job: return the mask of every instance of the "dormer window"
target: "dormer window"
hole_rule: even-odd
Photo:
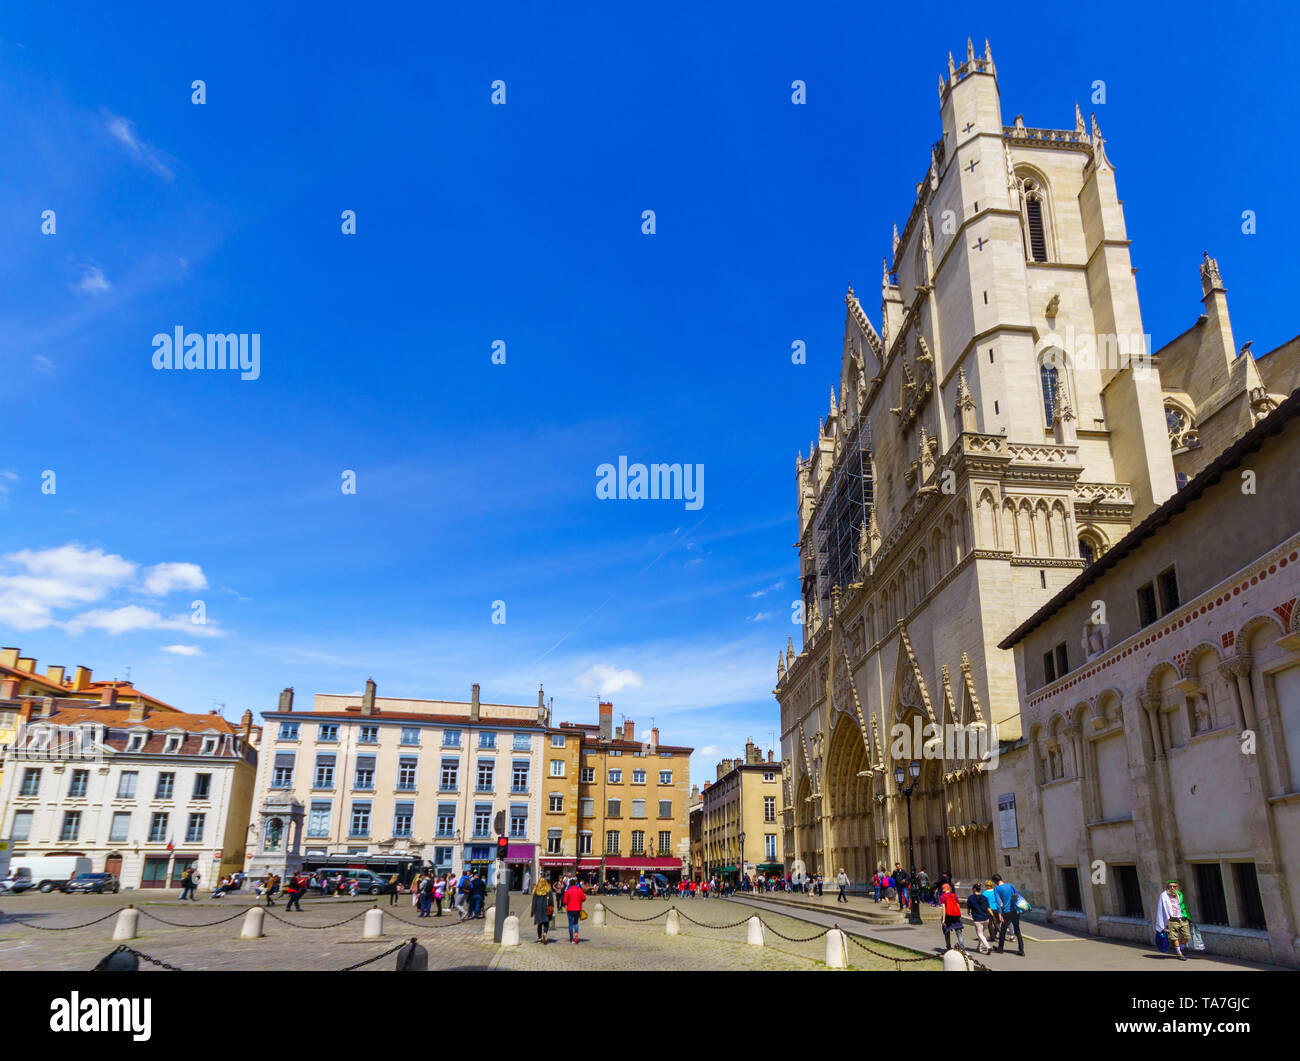
[[[217,746],[217,738],[213,736],[203,737],[200,754],[204,756],[210,756],[215,754]]]
[[[141,731],[130,735],[126,749],[127,752],[138,752],[142,751],[147,735]]]
[[[165,740],[163,751],[164,754],[174,754],[180,751],[181,744],[183,739],[181,735],[173,734],[169,734]]]

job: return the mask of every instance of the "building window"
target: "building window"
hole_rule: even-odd
[[[672,818],[672,802],[669,798],[668,800],[660,800],[658,803],[658,816],[661,818]]]
[[[70,810],[64,812],[62,823],[59,836],[60,842],[74,842],[78,839],[81,815],[81,810]]]
[[[1156,581],[1159,588],[1159,593],[1162,609],[1162,614],[1167,614],[1180,606],[1180,600],[1178,584],[1175,568],[1171,567],[1159,574]]]
[[[578,855],[591,855],[593,848],[593,833],[589,831],[583,831],[578,833]]]
[[[609,751],[608,754],[611,757],[619,757],[624,753],[620,750],[615,749]]]
[[[1062,643],[1055,648],[1055,659],[1057,675],[1062,676],[1069,672],[1069,667],[1067,645]]]
[[[594,802],[594,798],[580,798],[580,816],[586,818],[595,817]]]
[[[360,726],[358,741],[361,743],[378,743],[379,739],[379,726],[370,724]]]
[[[1037,180],[1032,178],[1023,178],[1020,187],[1024,211],[1023,217],[1026,255],[1029,261],[1039,263],[1048,262],[1048,241],[1044,193]]]
[[[1055,666],[1055,659],[1054,652],[1050,650],[1043,654],[1044,678],[1044,683],[1049,684],[1055,680],[1057,676]]]
[[[1045,420],[1048,427],[1052,426],[1054,419],[1054,412],[1059,383],[1059,376],[1057,368],[1050,364],[1043,364],[1040,368],[1040,377],[1044,408]]]
[[[512,766],[512,778],[511,791],[515,793],[526,793],[528,788],[529,763],[525,761],[513,761]]]
[[[1192,419],[1184,410],[1168,402],[1165,406],[1166,420],[1169,438],[1172,451],[1176,452],[1182,449],[1192,448],[1198,445],[1198,432],[1195,427]]]
[[[658,833],[658,855],[667,855],[671,854],[671,831],[663,830]]]
[[[20,796],[32,797],[37,796],[39,792],[41,773],[41,768],[25,768],[23,775],[20,792]]]
[[[1144,919],[1145,915],[1140,886],[1136,867],[1132,865],[1122,865],[1117,867],[1118,875],[1119,908],[1123,917]]]
[[[275,756],[271,788],[288,788],[292,786],[294,769],[295,757],[294,753],[277,752]]]
[[[397,789],[401,791],[414,791],[417,786],[418,758],[404,756],[399,759],[399,764],[397,784]]]
[[[84,798],[87,791],[89,770],[79,769],[72,771],[70,781],[68,794],[69,798]]]
[[[1233,868],[1242,920],[1242,927],[1260,930],[1267,930],[1267,924],[1259,886],[1256,865],[1252,863],[1233,863]]]
[[[608,800],[607,807],[607,817],[621,817],[621,800],[616,798]]]
[[[527,832],[527,807],[520,805],[512,805],[510,809],[509,836],[515,839],[525,839]]]
[[[489,731],[485,731],[479,733],[478,747],[481,749],[495,749],[497,745],[496,742],[497,733]]]
[[[564,798],[562,794],[558,793],[552,793],[549,795],[548,810],[552,813],[562,813]]]
[[[775,783],[776,779],[776,775],[775,772],[764,772],[763,779],[764,783]]]
[[[189,816],[186,835],[186,843],[191,844],[198,844],[202,843],[203,839],[205,820],[206,815],[203,813],[191,813]]]
[[[477,768],[477,782],[476,791],[481,792],[493,792],[493,783],[494,763],[489,760],[479,760]]]
[[[180,751],[183,737],[180,735],[171,734],[165,738],[163,752],[165,754],[174,754]]]
[[[606,832],[605,855],[618,855],[620,850],[620,833],[616,830],[609,830]]]
[[[1079,875],[1077,867],[1062,867],[1062,877],[1064,889],[1064,909],[1074,911],[1083,911],[1081,893]]]
[[[1079,555],[1084,561],[1085,568],[1091,565],[1095,560],[1095,551],[1092,545],[1084,537],[1078,540]]]
[[[403,745],[418,746],[420,743],[420,731],[418,727],[401,727],[400,743]]]
[[[142,751],[147,735],[145,732],[137,732],[131,734],[128,740],[126,751],[134,753]]]
[[[636,818],[646,818],[646,801],[643,799],[634,799],[632,802],[632,810],[631,817]]]
[[[443,736],[443,745],[447,747],[461,747],[461,731],[457,730],[445,730]]]
[[[439,804],[437,818],[437,829],[436,836],[440,838],[453,838],[455,831],[455,804]]]
[[[279,729],[279,740],[284,741],[297,741],[299,738],[299,724],[296,722],[281,722]]]
[[[169,815],[165,812],[156,812],[151,815],[149,835],[149,842],[154,843],[164,842],[167,838],[166,834]]]
[[[335,754],[317,754],[316,759],[314,783],[314,788],[329,790],[334,787]]]
[[[123,843],[127,841],[131,816],[129,812],[115,812],[112,817],[109,838],[109,843]]]
[[[764,821],[771,823],[776,822],[776,800],[774,796],[766,796],[763,798],[764,816]]]
[[[453,848],[448,846],[439,846],[434,848],[434,865],[441,868],[445,871],[451,867],[453,860]]]
[[[776,834],[772,833],[765,834],[764,843],[765,859],[769,862],[773,862],[777,859],[776,838]]]
[[[622,773],[621,769],[609,769],[608,774],[608,783],[613,784],[621,784],[622,780]]]
[[[1218,863],[1199,863],[1194,865],[1197,892],[1199,900],[1200,915],[1199,922],[1205,924],[1227,926],[1229,923],[1221,869]]]
[[[440,791],[455,791],[458,786],[458,760],[443,760],[441,765],[440,780]]]
[[[354,801],[352,806],[349,837],[354,838],[365,838],[369,836],[370,829],[371,803],[367,801]]]
[[[358,755],[356,762],[353,787],[357,790],[373,790],[374,786],[376,757],[372,755]]]
[[[32,810],[20,810],[15,813],[11,833],[11,839],[15,842],[25,842],[29,840],[33,814]]]
[[[328,723],[318,725],[318,742],[337,742],[339,729],[338,724]]]
[[[512,751],[529,751],[531,747],[531,738],[529,734],[523,733],[514,733],[513,738]]]
[[[546,853],[552,855],[557,855],[561,853],[562,830],[558,828],[551,828],[547,830]]]
[[[631,834],[631,843],[630,854],[634,856],[643,855],[645,847],[645,832],[641,830],[633,830]]]
[[[331,804],[327,802],[313,802],[310,806],[308,822],[307,837],[312,838],[325,838],[329,836],[330,830]]]
[[[565,777],[565,761],[561,759],[552,759],[550,762],[550,776],[555,777]]]
[[[582,766],[580,769],[580,783],[594,783],[595,777],[595,768],[591,766]]]
[[[474,837],[487,837],[491,835],[491,828],[492,810],[491,805],[477,804],[474,810]]]
[[[194,778],[194,783],[192,797],[193,800],[206,800],[210,798],[211,778],[212,775],[208,773],[197,773]]]
[[[633,784],[637,784],[644,785],[646,782],[646,771],[643,769],[636,769],[638,770],[633,770],[632,779]]]
[[[175,774],[171,772],[164,772],[159,775],[156,788],[155,797],[156,800],[169,800],[173,798],[174,790]]]
[[[395,806],[393,833],[393,838],[409,838],[412,834],[412,829],[414,806],[413,802],[397,802]]]
[[[1147,583],[1137,590],[1137,599],[1139,626],[1144,627],[1154,622],[1158,617],[1157,601],[1154,583]]]
[[[551,734],[551,747],[556,748],[564,748],[566,745],[566,737],[561,734]]]
[[[215,754],[217,743],[217,737],[204,737],[200,749],[200,755],[205,756],[210,756]]]
[[[659,785],[670,785],[673,783],[672,776],[672,770],[659,770]]]
[[[134,799],[136,795],[138,776],[138,772],[134,771],[125,771],[120,774],[117,795],[117,799]]]

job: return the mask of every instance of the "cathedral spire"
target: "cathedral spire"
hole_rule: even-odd
[[[792,640],[792,636],[788,636],[788,641],[786,655],[787,665],[792,665],[795,658],[795,654]]]
[[[896,258],[899,243],[900,241],[896,222],[893,224],[892,239],[892,253]]]
[[[948,57],[948,72],[950,83],[955,76],[955,64],[952,52],[949,50]]]
[[[986,37],[984,44],[985,44],[985,53],[984,55],[985,61],[988,67],[988,72],[993,73],[995,72],[994,62],[989,41]]]
[[[1094,159],[1097,168],[1114,169],[1105,152],[1105,142],[1094,112],[1091,116],[1091,136]]]
[[[968,36],[967,47],[967,63],[973,63],[975,58],[974,48],[972,39]]]
[[[888,260],[882,257],[882,290],[887,289],[891,286],[890,280]]]
[[[1080,106],[1077,101],[1074,106],[1075,112],[1075,132],[1081,137],[1086,136],[1087,131]]]
[[[962,367],[959,371],[957,394],[957,398],[954,409],[954,413],[960,424],[962,432],[973,432],[977,431],[976,412],[976,404],[969,389],[965,371]]]
[[[830,391],[830,417],[833,418],[837,416],[838,412],[838,405],[834,387],[832,384]]]

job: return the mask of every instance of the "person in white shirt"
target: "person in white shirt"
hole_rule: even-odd
[[[1164,891],[1159,896],[1156,904],[1155,927],[1157,932],[1165,932],[1172,947],[1180,960],[1187,960],[1181,946],[1191,941],[1191,924],[1184,899],[1176,880],[1169,880]]]

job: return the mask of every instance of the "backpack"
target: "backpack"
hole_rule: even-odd
[[[960,916],[961,912],[960,902],[954,892],[950,891],[944,893],[942,898],[945,916]]]

